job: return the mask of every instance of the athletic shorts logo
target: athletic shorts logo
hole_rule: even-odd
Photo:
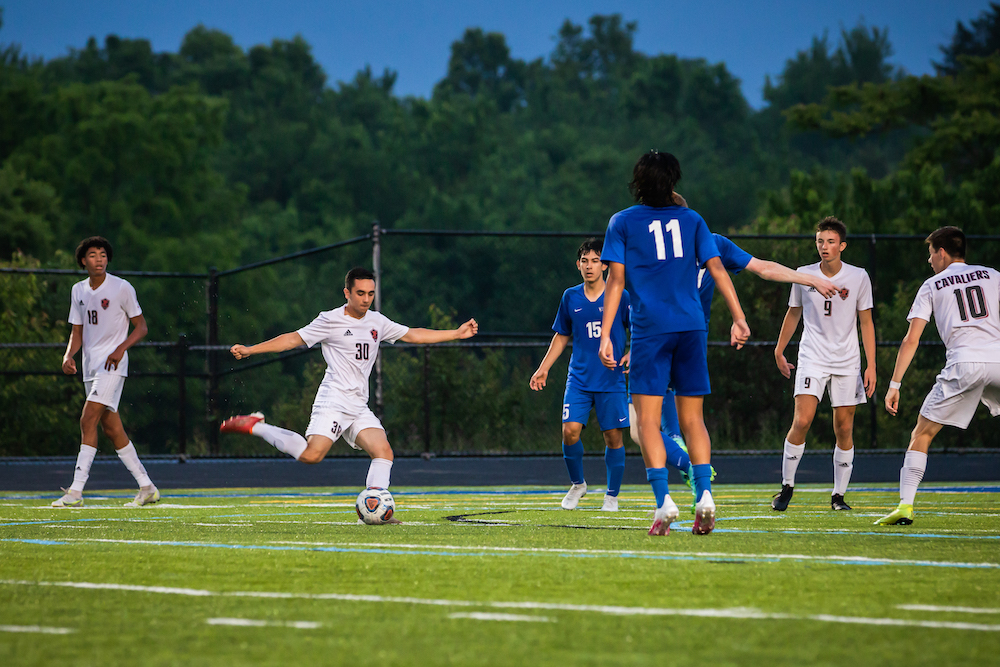
[[[101,300],[101,305],[104,310],[107,310],[110,304],[109,300],[105,298]]]
[[[378,340],[378,333],[376,329],[372,329],[370,332],[373,339],[376,343]]]
[[[842,288],[838,292],[842,300],[846,300],[848,298],[849,292],[848,288]]]

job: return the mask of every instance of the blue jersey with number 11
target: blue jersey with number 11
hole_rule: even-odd
[[[702,217],[692,209],[676,206],[658,208],[636,205],[614,215],[610,220],[601,256],[602,261],[621,263],[625,266],[626,283],[632,299],[632,339],[685,331],[703,331],[707,328],[698,288],[699,267],[719,253],[711,232]]]
[[[567,381],[582,390],[594,392],[625,392],[625,381],[622,366],[612,371],[600,362],[599,351],[604,300],[603,292],[596,301],[589,301],[584,292],[584,284],[564,291],[552,329],[559,334],[572,337],[573,345]],[[630,324],[629,310],[630,300],[628,292],[623,293],[610,335],[616,359],[620,359],[624,353],[627,328]]]

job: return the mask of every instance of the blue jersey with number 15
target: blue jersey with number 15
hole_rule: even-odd
[[[601,255],[602,261],[622,263],[625,267],[626,283],[632,301],[632,338],[636,339],[668,333],[687,331],[705,331],[707,327],[698,288],[698,268],[719,254],[711,232],[701,216],[689,208],[674,206],[659,208],[637,205],[615,214],[610,220]]]
[[[598,355],[603,314],[604,296],[603,292],[593,303],[584,294],[584,284],[564,291],[552,329],[559,334],[572,337],[573,345],[567,381],[579,389],[594,392],[625,392],[624,368],[620,367],[612,371],[602,364]],[[629,310],[630,302],[629,293],[624,291],[610,335],[616,359],[620,359],[624,352],[627,328],[630,324]]]

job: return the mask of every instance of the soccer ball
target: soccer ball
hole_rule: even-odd
[[[375,525],[387,523],[393,517],[395,506],[394,499],[388,490],[375,487],[369,487],[360,493],[357,498],[355,507],[359,518],[366,524]]]

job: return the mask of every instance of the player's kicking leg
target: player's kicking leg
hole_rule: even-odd
[[[920,415],[911,436],[909,447],[904,457],[904,461],[900,473],[899,505],[889,514],[877,520],[874,525],[912,525],[914,515],[913,506],[917,490],[926,469],[927,455],[931,442],[943,426]]]
[[[810,393],[797,393],[795,397],[795,410],[792,425],[784,441],[782,463],[782,489],[772,498],[771,507],[777,511],[786,511],[794,492],[795,480],[795,475],[805,449],[805,439],[814,418],[820,398]],[[814,389],[813,385],[818,384],[817,380],[810,378],[803,378],[801,383],[805,391]],[[800,380],[797,375],[796,380],[798,392]],[[820,388],[820,397],[824,389]]]

